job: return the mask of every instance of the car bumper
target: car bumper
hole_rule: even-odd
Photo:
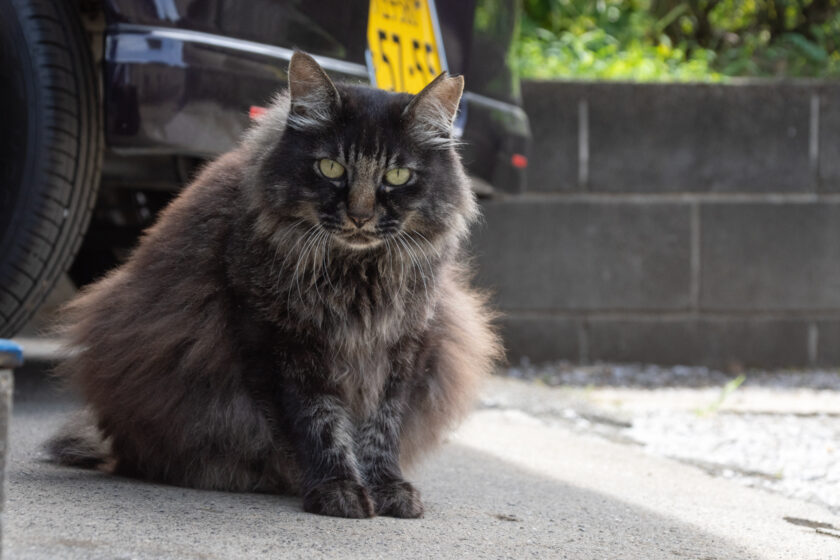
[[[179,155],[209,158],[231,149],[248,126],[250,109],[267,105],[277,90],[285,86],[287,79],[286,70],[293,50],[197,31],[138,25],[119,24],[108,27],[105,37],[104,90],[106,117],[106,140],[110,151],[121,156],[156,155]],[[471,174],[501,190],[518,191],[524,189],[526,156],[530,135],[527,116],[520,107],[467,91],[464,96],[463,114],[458,123],[463,132],[463,159]],[[363,65],[325,57],[315,58],[337,80],[368,84],[368,69]]]

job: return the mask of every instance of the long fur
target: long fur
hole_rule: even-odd
[[[353,517],[381,514],[413,517],[422,513],[419,496],[402,478],[401,469],[411,465],[469,410],[478,380],[489,371],[501,350],[482,296],[469,288],[461,245],[477,211],[455,151],[439,152],[427,160],[447,171],[445,195],[430,190],[404,212],[403,230],[374,248],[359,250],[336,241],[315,216],[318,203],[306,189],[298,196],[288,173],[273,170],[288,134],[289,95],[284,93],[239,148],[210,164],[159,217],[126,264],[85,290],[65,309],[64,334],[77,352],[60,365],[57,373],[80,391],[89,407],[47,445],[56,462],[87,467],[103,465],[117,473],[191,487],[226,490],[301,493],[308,511]],[[358,101],[395,104],[397,117],[409,98],[339,86],[342,110],[351,111]],[[359,148],[356,167],[377,164]]]

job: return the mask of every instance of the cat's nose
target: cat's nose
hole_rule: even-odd
[[[362,228],[364,224],[368,222],[372,219],[373,215],[357,215],[359,216],[348,214],[348,218],[354,223],[357,228]]]

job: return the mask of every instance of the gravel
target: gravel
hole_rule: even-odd
[[[664,413],[642,415],[634,419],[632,427],[626,430],[627,436],[644,444],[650,452],[691,463],[715,475],[736,479],[750,486],[755,486],[824,505],[836,514],[840,513],[840,450],[837,445],[840,440],[840,418],[822,415],[810,417],[791,415],[747,414],[743,415],[721,414],[702,417],[689,413]]]
[[[679,365],[670,367],[636,364],[597,364],[589,366],[580,366],[564,361],[540,364],[532,364],[525,358],[519,365],[508,368],[504,373],[510,377],[527,380],[536,380],[551,386],[646,388],[655,389],[666,387],[686,387],[691,388],[718,387],[741,375],[745,377],[744,386],[769,387],[781,389],[808,388],[818,390],[840,391],[840,369],[829,370],[740,370],[728,373],[702,366],[685,366]]]
[[[629,444],[643,446],[648,452],[691,464],[713,475],[822,505],[835,514],[840,514],[840,373],[836,370],[796,370],[723,372],[704,367],[598,364],[590,366],[577,366],[564,362],[534,365],[526,361],[503,372],[506,377],[527,381],[534,385],[555,387],[550,400],[509,390],[487,392],[481,403],[486,408],[517,408],[551,422],[561,422],[575,429]],[[500,402],[498,394],[507,395]]]

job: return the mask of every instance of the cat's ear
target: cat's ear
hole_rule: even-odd
[[[289,90],[291,103],[288,120],[289,124],[295,128],[301,129],[310,128],[322,128],[331,122],[340,104],[340,98],[336,87],[318,63],[310,55],[296,50],[291,58],[288,73]]]
[[[411,100],[403,112],[403,117],[409,122],[409,131],[419,142],[435,146],[445,146],[451,144],[451,138],[452,126],[457,113],[464,86],[464,81],[462,76],[451,77],[445,72],[439,75]]]

